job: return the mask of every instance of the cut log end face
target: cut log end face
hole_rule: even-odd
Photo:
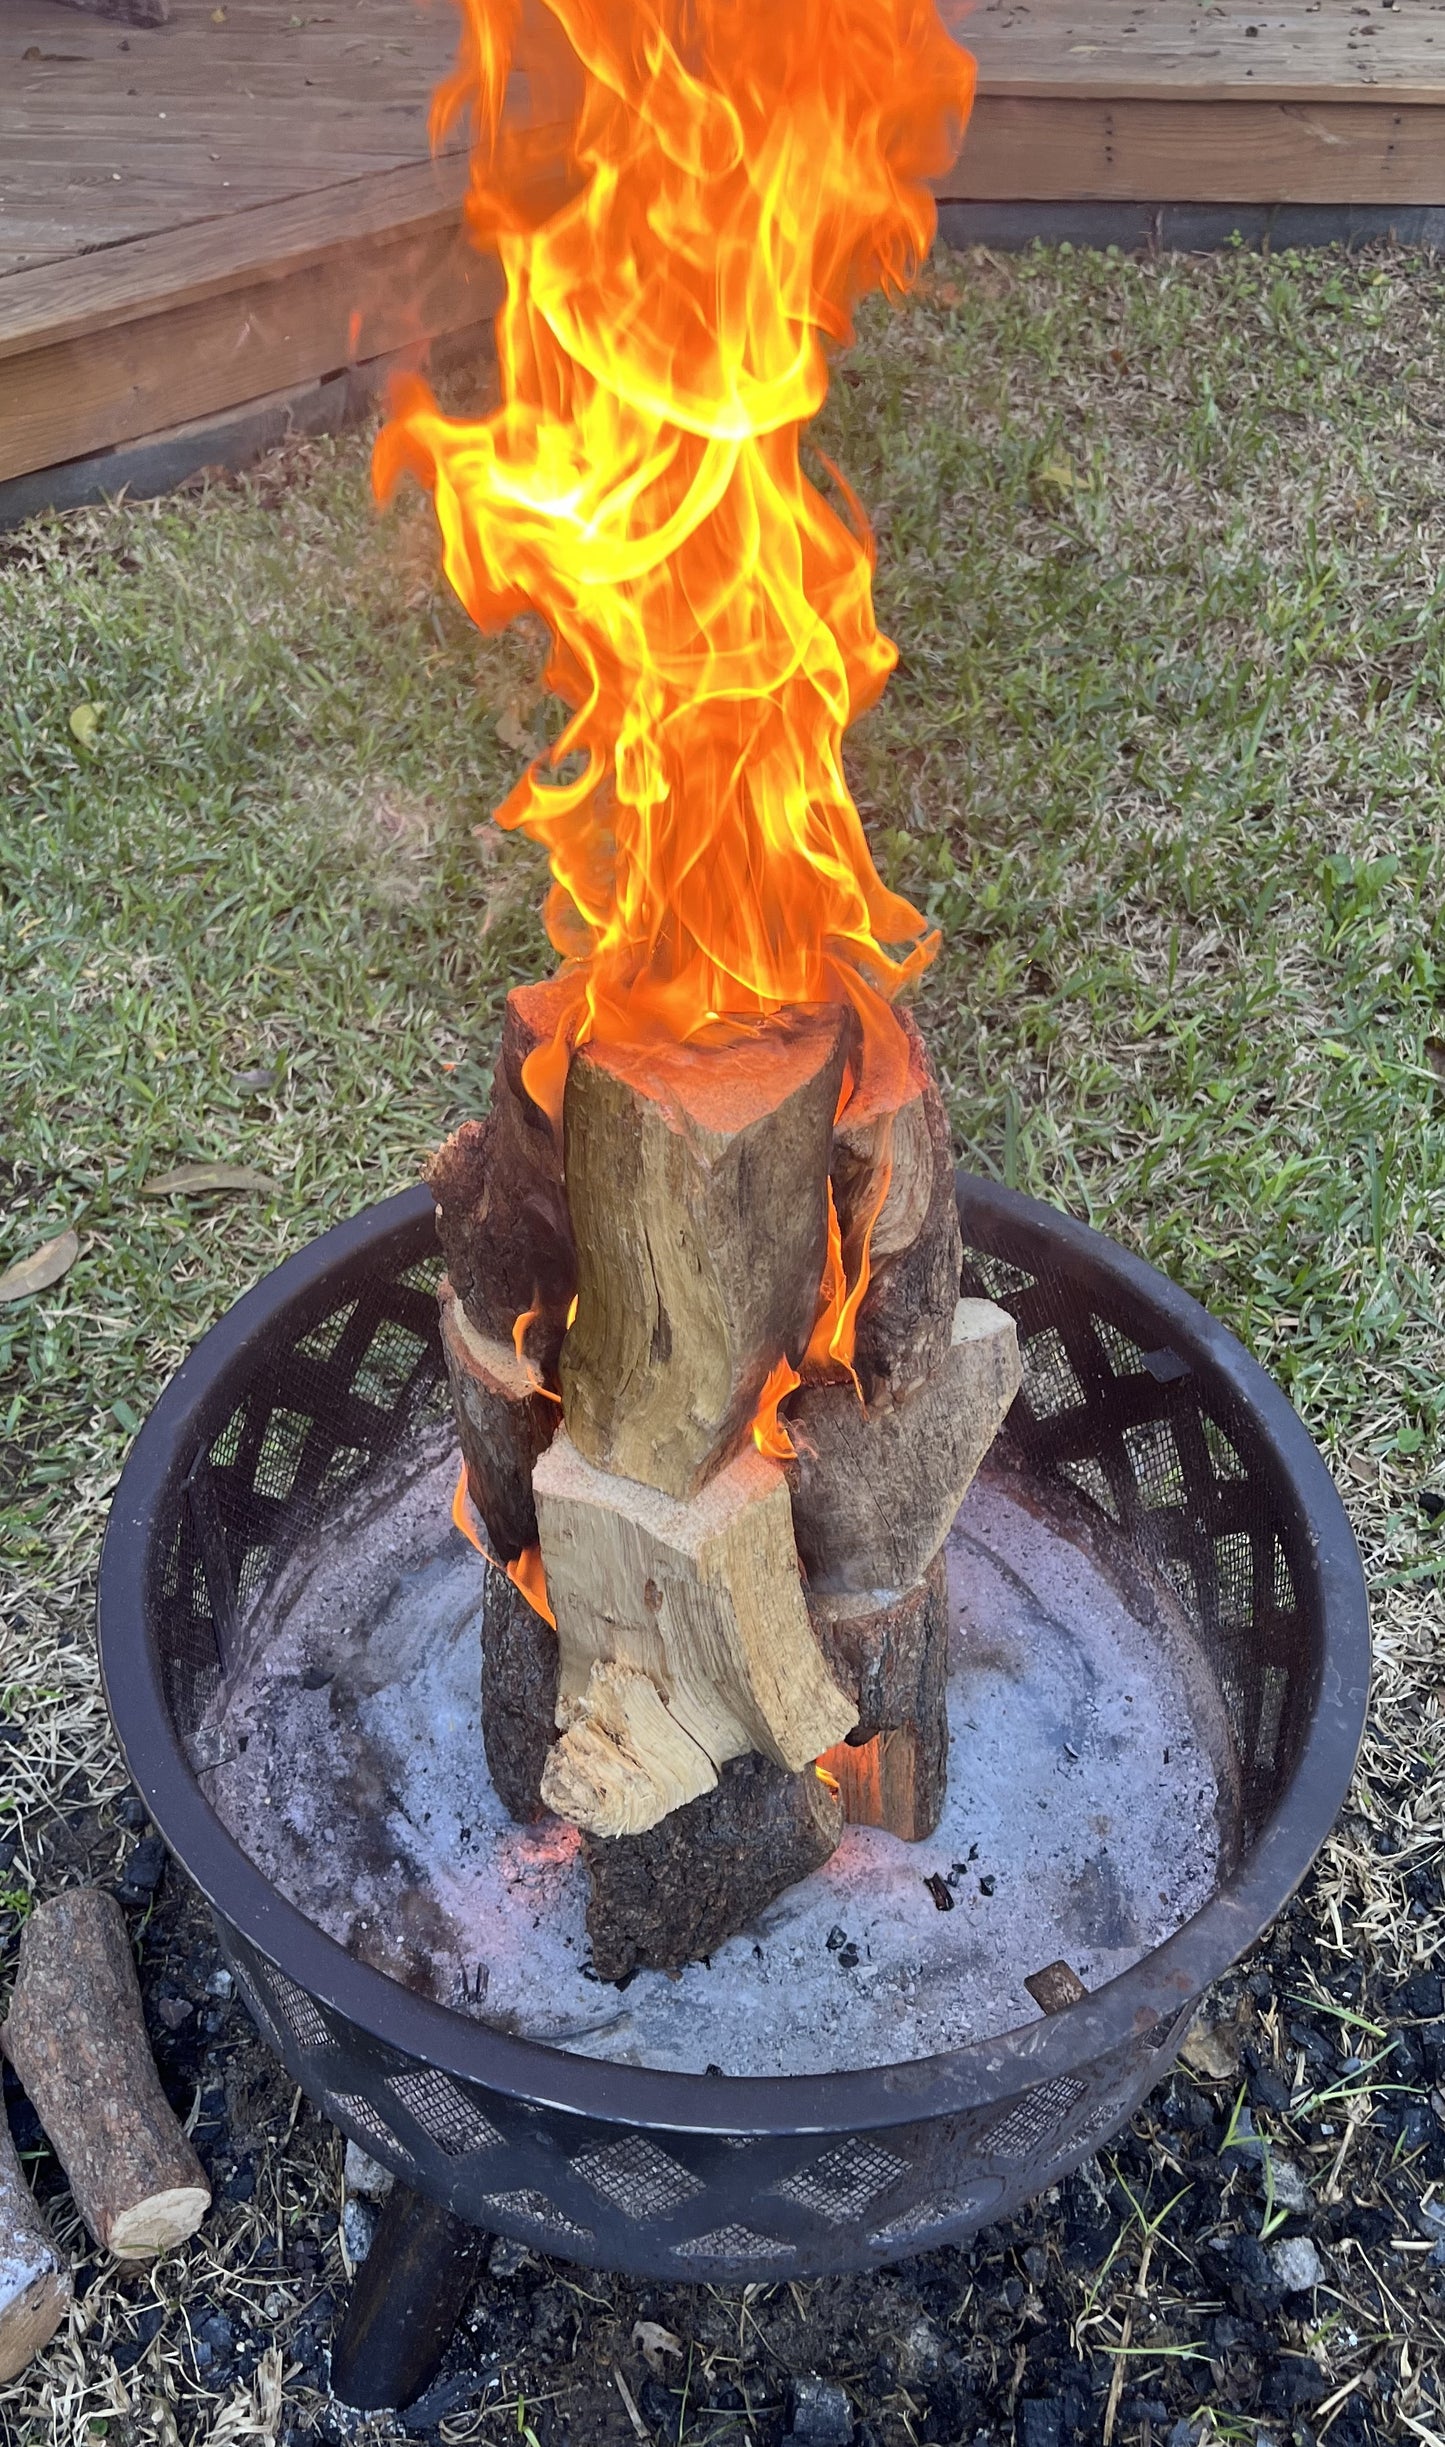
[[[560,1359],[564,1409],[573,1442],[598,1466],[687,1498],[745,1443],[765,1384],[781,1356],[800,1358],[813,1324],[827,1240],[827,1164],[846,1048],[846,1017],[831,1010],[786,1012],[726,1047],[619,1048],[589,1044],[574,1058],[567,1086],[565,1116],[567,1190],[578,1254],[578,1307]]]
[[[679,1785],[700,1793],[725,1761],[754,1749],[795,1772],[850,1730],[857,1712],[829,1674],[812,1630],[800,1583],[785,1479],[777,1466],[750,1449],[687,1502],[593,1467],[563,1431],[537,1465],[534,1480],[542,1552],[557,1626],[560,1663],[559,1720],[567,1729],[543,1788],[552,1807],[594,1832],[651,1826],[677,1803],[665,1796]],[[597,1667],[628,1669],[651,1686],[645,1695],[637,1684],[593,1677]]]
[[[107,2245],[114,2255],[123,2259],[150,2258],[175,2247],[197,2231],[210,2205],[210,2193],[205,2187],[181,2185],[154,2194],[147,2199],[119,2212],[111,2224]]]

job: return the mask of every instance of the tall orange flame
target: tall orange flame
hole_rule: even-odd
[[[945,35],[931,0],[462,0],[458,64],[433,103],[434,135],[470,116],[474,137],[469,216],[475,240],[499,252],[508,289],[496,328],[502,404],[483,421],[449,420],[417,377],[398,386],[373,464],[380,496],[409,468],[433,490],[449,580],[482,627],[533,609],[552,632],[548,682],[573,710],[567,727],[496,812],[546,846],[553,876],[548,932],[578,981],[578,1024],[530,1059],[527,1087],[556,1114],[571,1040],[692,1036],[732,1017],[828,999],[852,1004],[862,1021],[855,1078],[905,1061],[888,1003],[934,949],[919,914],[879,880],[842,769],[843,731],[877,697],[896,656],[872,617],[872,545],[861,510],[833,468],[842,516],[802,473],[799,439],[827,393],[826,347],[849,337],[851,305],[869,285],[902,286],[931,242],[935,208],[924,181],[950,162],[972,103],[973,61]]]

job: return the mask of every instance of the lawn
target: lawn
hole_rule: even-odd
[[[1445,269],[1417,255],[1128,259],[1067,251],[935,256],[913,301],[867,311],[820,432],[875,518],[880,612],[902,663],[851,747],[851,776],[883,870],[943,931],[918,1005],[943,1071],[960,1158],[1105,1226],[1206,1300],[1286,1383],[1346,1492],[1371,1572],[1378,1651],[1377,1708],[1351,1813],[1286,1933],[1228,1999],[1242,2080],[1283,2064],[1342,2007],[1381,2021],[1396,2062],[1348,2101],[1348,2126],[1256,2115],[1307,2171],[1329,2284],[1272,2309],[1264,2350],[1200,2238],[1258,2230],[1257,2151],[1230,2150],[1231,2083],[1183,2073],[1099,2176],[1094,2263],[1068,2243],[1087,2186],[963,2251],[859,2287],[776,2289],[746,2307],[676,2292],[665,2311],[706,2366],[718,2322],[756,2373],[754,2437],[769,2447],[787,2370],[834,2369],[881,2443],[1012,2434],[1018,2404],[1055,2401],[1096,2436],[1116,2369],[1115,2438],[1210,2407],[1218,2436],[1285,2435],[1303,2404],[1337,2442],[1437,2436],[1445,2420],[1425,2344],[1442,2316],[1429,2196],[1445,2182],[1443,2067],[1419,2024],[1442,1950],[1443,1675],[1434,1651],[1445,1556],[1445,793]],[[106,1734],[91,1652],[90,1593],[107,1498],[137,1421],[186,1350],[244,1286],[330,1223],[410,1181],[439,1134],[482,1104],[503,994],[546,965],[537,854],[486,820],[549,719],[535,637],[480,640],[439,584],[428,510],[414,494],[384,518],[370,506],[363,439],[293,445],[247,476],[0,535],[0,978],[0,1269],[71,1227],[81,1254],[60,1283],[0,1307],[0,1717],[6,1950],[32,1893],[121,1855],[123,1777]],[[261,2191],[221,2204],[199,2243],[143,2280],[97,2272],[76,2327],[0,2408],[17,2442],[309,2435],[323,2413],[293,2333],[323,2283],[339,2291],[336,2155],[325,2125],[287,2098],[256,2145]],[[630,2319],[657,2291],[528,2268],[492,2281],[493,2382],[449,2436],[597,2439],[563,2361],[627,2360]],[[1122,2326],[1147,2223],[1128,2200],[1194,2188],[1151,2251],[1152,2353]],[[244,2277],[263,2198],[316,2249],[266,2288]],[[650,2435],[723,2440],[701,2378],[671,2415],[654,2380]],[[200,2287],[231,2311],[232,2347],[200,2367],[186,2310]],[[263,1186],[196,1196],[156,1185],[201,1160],[251,1169]],[[944,2357],[911,2379],[888,2337],[931,2321]],[[581,2287],[566,2347],[526,2306]],[[140,2306],[163,2309],[134,2352]]]

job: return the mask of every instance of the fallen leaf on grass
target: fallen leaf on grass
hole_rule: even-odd
[[[105,708],[102,703],[83,701],[71,709],[68,719],[70,730],[78,742],[87,747],[92,744],[103,719]]]
[[[272,1177],[252,1168],[215,1162],[197,1162],[186,1164],[151,1178],[142,1185],[142,1195],[155,1197],[184,1193],[201,1194],[211,1192],[250,1191],[278,1193],[281,1185]]]
[[[73,1229],[68,1229],[43,1244],[0,1274],[0,1303],[14,1302],[50,1287],[63,1277],[79,1256],[79,1240]]]
[[[658,2323],[648,2320],[639,2320],[634,2325],[631,2335],[632,2345],[640,2348],[650,2370],[655,2374],[663,2370],[665,2356],[681,2358],[685,2350],[682,2340],[673,2332]]]
[[[1063,453],[1052,453],[1040,463],[1036,471],[1036,482],[1065,492],[1072,491],[1076,482],[1076,473],[1071,461]]]

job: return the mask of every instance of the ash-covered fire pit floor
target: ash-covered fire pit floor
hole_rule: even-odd
[[[920,1845],[854,1827],[827,1866],[782,1896],[749,1931],[677,1977],[647,1971],[614,1989],[591,1973],[584,1920],[587,1888],[575,1830],[551,1818],[526,1829],[509,1820],[489,1784],[478,1718],[480,1560],[449,1521],[456,1453],[440,1431],[315,1545],[298,1553],[245,1625],[241,1660],[196,1746],[205,1785],[223,1820],[263,1872],[317,1925],[377,1968],[498,2028],[586,2055],[655,2068],[740,2075],[793,2074],[895,2063],[981,2039],[1038,2017],[1026,1977],[1062,1958],[1094,1990],[1164,1940],[1206,1901],[1233,1849],[1237,1820],[1223,1702],[1169,1590],[1089,1507],[1068,1511],[997,1468],[976,1481],[949,1536],[951,1782],[938,1833]]]

